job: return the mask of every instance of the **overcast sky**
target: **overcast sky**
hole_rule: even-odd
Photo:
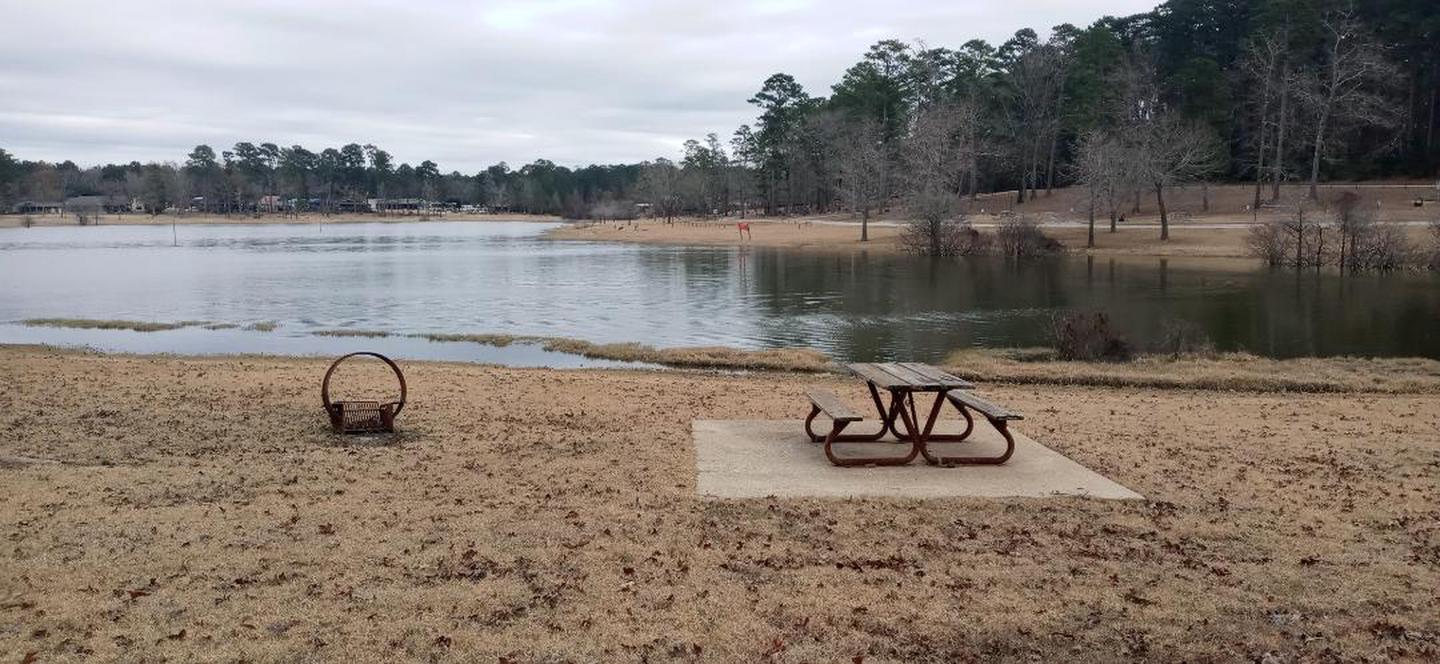
[[[953,47],[978,36],[997,44],[1024,26],[1044,34],[1057,23],[1087,24],[1104,15],[1126,15],[1151,9],[1156,0],[722,0],[520,0],[492,2],[449,0],[284,0],[280,2],[225,0],[147,1],[0,0],[0,146],[22,159],[73,160],[80,164],[181,159],[197,142],[223,149],[239,141],[299,144],[315,149],[352,142],[377,144],[402,161],[436,160],[444,170],[472,172],[503,159],[515,167],[541,157],[569,166],[678,156],[683,140],[715,131],[727,140],[738,124],[754,121],[754,110],[746,102],[767,76],[780,70],[794,75],[812,94],[821,95],[876,40],[892,38]]]

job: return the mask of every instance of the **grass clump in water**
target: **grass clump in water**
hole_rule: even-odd
[[[746,350],[724,347],[695,347],[659,348],[637,343],[619,343],[601,344],[569,338],[497,334],[423,334],[418,336],[432,341],[447,342],[470,342],[502,347],[515,343],[539,344],[544,350],[583,356],[588,358],[661,365],[686,368],[820,372],[833,370],[833,365],[829,357],[819,351],[811,349],[788,349]]]
[[[264,321],[262,322],[258,322],[247,325],[244,329],[248,331],[269,332],[275,330],[278,324],[274,321]]]
[[[66,318],[37,318],[21,321],[26,326],[71,328],[78,329],[123,330],[141,332],[148,332],[172,330],[189,326],[198,323],[194,322],[168,323],[121,320],[80,319]]]
[[[499,347],[504,347],[516,342],[540,343],[545,339],[541,337],[531,337],[501,334],[422,334],[417,336],[431,341],[442,342],[468,342],[484,344]]]
[[[725,347],[695,347],[659,348],[637,343],[598,344],[581,340],[555,338],[544,341],[543,347],[549,351],[569,353],[591,358],[658,364],[675,367],[819,372],[831,370],[833,364],[824,353],[811,349],[744,350]]]
[[[316,336],[339,337],[380,338],[388,337],[392,334],[384,331],[364,330],[331,329],[314,332]]]

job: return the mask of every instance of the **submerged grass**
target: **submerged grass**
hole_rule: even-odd
[[[817,350],[801,348],[758,350],[745,350],[723,347],[695,347],[659,348],[637,343],[597,344],[581,340],[556,338],[546,340],[543,345],[546,350],[570,353],[592,358],[658,364],[676,367],[817,372],[830,371],[835,367],[828,356]]]
[[[538,343],[544,339],[540,337],[527,337],[514,335],[496,334],[444,334],[437,333],[414,335],[420,338],[440,342],[468,342],[484,344],[499,347],[504,347],[516,342],[533,342]]]
[[[971,380],[1014,383],[1268,392],[1352,393],[1440,393],[1440,361],[1421,358],[1360,358],[1350,357],[1271,359],[1243,353],[1229,353],[1210,356],[1188,356],[1146,355],[1125,363],[1062,361],[1049,349],[980,350],[968,349],[952,353],[942,364],[952,373]]]
[[[602,344],[570,338],[498,334],[422,334],[417,336],[431,341],[450,342],[471,342],[503,347],[516,343],[536,344],[548,351],[573,354],[589,358],[662,365],[683,368],[695,368],[816,372],[833,370],[834,366],[830,358],[820,351],[798,348],[792,349],[746,350],[724,347],[694,347],[660,348],[638,343],[620,343]]]
[[[365,330],[332,329],[319,331],[312,333],[318,336],[339,337],[383,338],[391,336],[391,333],[383,331]]]
[[[37,318],[21,321],[26,326],[84,329],[125,330],[140,332],[149,332],[171,330],[201,324],[196,321],[187,321],[175,323],[149,322],[138,321],[62,318]]]
[[[248,331],[270,332],[277,328],[277,323],[274,321],[264,321],[262,322],[258,322],[247,325],[244,329]]]

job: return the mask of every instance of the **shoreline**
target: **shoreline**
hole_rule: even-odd
[[[546,231],[542,236],[555,241],[594,241],[673,246],[782,248],[807,251],[840,252],[872,251],[895,256],[906,253],[899,241],[902,222],[871,222],[868,242],[859,241],[860,223],[813,217],[787,219],[678,220],[674,223],[651,219],[622,222],[571,223]],[[1113,234],[1097,226],[1097,246],[1091,250],[1084,247],[1086,225],[1065,222],[1040,225],[1041,230],[1064,245],[1058,256],[1185,258],[1244,260],[1252,267],[1260,266],[1260,261],[1248,254],[1244,240],[1252,224],[1238,223],[1171,226],[1171,240],[1162,243],[1158,239],[1159,225],[1136,224],[1121,227]],[[1002,221],[994,217],[971,222],[981,233],[992,234]],[[741,239],[736,223],[751,223],[751,237]]]
[[[464,214],[458,213],[433,216],[427,220],[418,215],[341,214],[327,215],[307,213],[298,217],[268,213],[260,215],[233,215],[193,214],[184,216],[174,215],[151,215],[140,213],[102,215],[100,223],[79,226],[71,215],[33,215],[34,225],[30,228],[87,228],[111,226],[154,226],[177,225],[181,226],[268,225],[300,225],[382,223],[388,224],[454,222],[474,223],[493,222],[515,222],[556,223],[565,221],[560,217],[548,215],[506,214]],[[24,214],[0,214],[0,229],[12,228],[24,230]]]
[[[1270,358],[1243,353],[1225,352],[1196,355],[1141,354],[1124,362],[1058,360],[1049,349],[965,349],[957,349],[935,364],[956,375],[978,383],[995,382],[1014,385],[1069,386],[1270,393],[1440,394],[1440,360],[1417,357],[1357,357],[1353,356]],[[309,337],[400,338],[446,344],[476,344],[492,349],[525,346],[562,356],[600,361],[595,366],[510,363],[496,359],[463,359],[393,355],[397,361],[525,370],[586,371],[612,370],[812,375],[819,377],[845,375],[844,362],[810,348],[746,349],[721,346],[687,347],[654,347],[637,343],[597,343],[579,339],[498,334],[426,334],[420,335],[328,330],[311,333]],[[0,350],[28,350],[141,360],[152,359],[222,360],[237,358],[308,361],[333,359],[341,351],[198,353],[158,351],[107,350],[90,345],[0,342]],[[175,330],[158,324],[139,324],[151,329],[126,330],[138,334]]]

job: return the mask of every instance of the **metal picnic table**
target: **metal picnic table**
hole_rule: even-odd
[[[872,400],[880,419],[880,429],[872,434],[842,434],[841,430],[849,424],[863,419],[843,405],[830,392],[816,392],[811,395],[813,410],[805,425],[812,442],[826,442],[826,454],[835,465],[905,465],[920,456],[932,465],[975,464],[997,464],[1006,461],[1013,450],[1013,441],[1005,422],[1022,417],[965,392],[974,388],[973,384],[928,364],[908,362],[882,363],[857,363],[846,365],[849,371],[865,380]],[[959,442],[968,439],[974,428],[972,409],[986,416],[1007,441],[1007,450],[1000,456],[944,456],[935,454],[926,446],[932,442]],[[880,441],[888,433],[897,441],[910,443],[910,450],[902,456],[878,457],[841,457],[832,452],[831,445],[838,442],[865,443]],[[944,404],[948,400],[966,420],[964,432],[943,434],[933,432]],[[827,436],[816,435],[811,428],[811,423],[821,411],[832,417],[834,428]],[[915,397],[916,393],[934,393],[934,400],[924,421],[920,419]],[[882,398],[881,391],[889,393],[888,407]]]

